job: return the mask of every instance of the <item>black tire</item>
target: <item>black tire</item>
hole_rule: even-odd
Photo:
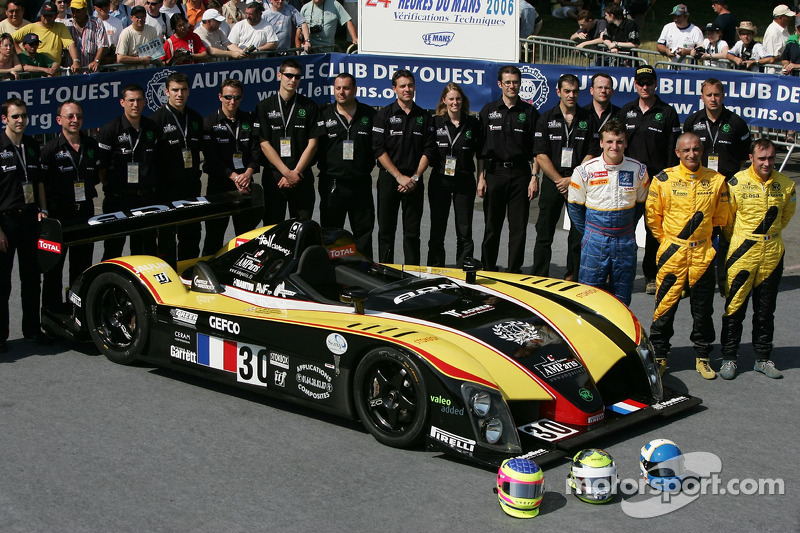
[[[147,310],[144,299],[133,282],[122,275],[114,272],[106,272],[98,276],[91,284],[86,294],[86,321],[92,339],[100,351],[112,362],[125,365],[133,363],[144,350],[148,341],[150,324],[147,318]]]
[[[419,367],[410,357],[395,349],[384,346],[370,352],[359,362],[354,377],[354,398],[357,411],[366,429],[381,443],[393,447],[408,447],[420,441],[426,426],[428,407],[426,388]]]

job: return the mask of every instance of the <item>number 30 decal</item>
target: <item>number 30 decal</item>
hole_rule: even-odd
[[[239,343],[237,357],[237,381],[263,387],[267,387],[268,375],[268,352],[265,347]]]
[[[560,440],[578,432],[578,431],[551,420],[547,419],[542,419],[533,423],[527,424],[518,428],[521,431],[540,439],[551,442]]]

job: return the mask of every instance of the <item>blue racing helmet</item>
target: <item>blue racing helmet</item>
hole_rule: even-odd
[[[679,492],[685,475],[685,464],[684,457],[681,451],[673,441],[665,439],[656,439],[649,442],[640,450],[640,465],[641,473],[650,486],[664,492]]]
[[[544,492],[544,474],[536,463],[528,459],[519,457],[503,461],[497,473],[496,491],[501,508],[506,514],[518,518],[531,518],[537,516]]]

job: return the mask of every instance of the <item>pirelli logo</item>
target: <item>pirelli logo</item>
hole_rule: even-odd
[[[576,189],[580,189],[581,188],[579,184],[571,181],[569,185],[571,185],[569,186]]]
[[[459,436],[445,431],[431,425],[430,435],[432,438],[450,447],[463,451],[470,452],[474,451],[476,441]]]
[[[589,185],[592,186],[607,185],[609,182],[608,178],[605,178],[601,179],[596,179],[590,180]]]

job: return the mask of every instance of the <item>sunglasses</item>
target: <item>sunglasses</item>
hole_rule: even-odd
[[[234,100],[232,101],[238,101],[242,99],[244,97],[241,95],[221,95],[223,99],[224,99],[228,101]]]
[[[63,118],[70,120],[77,119],[79,120],[83,118],[83,114],[68,114],[66,115],[60,115],[62,119]]]
[[[653,86],[655,85],[655,81],[651,80],[649,80],[642,82],[636,81],[635,83],[640,86],[644,87]]]
[[[303,76],[301,74],[289,73],[285,72],[280,74],[283,74],[281,75],[290,79],[299,79]]]

